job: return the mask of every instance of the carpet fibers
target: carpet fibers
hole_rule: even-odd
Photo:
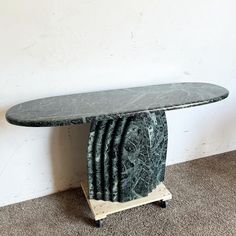
[[[236,151],[215,156],[200,159],[167,167],[165,184],[173,195],[168,208],[164,209],[160,208],[157,203],[153,203],[111,215],[106,218],[104,222],[103,228],[96,228],[92,219],[92,215],[83,194],[81,189],[71,190],[49,196],[20,203],[0,208],[0,236],[13,235],[25,236],[42,235],[56,235],[95,236],[108,235],[141,236],[145,235],[152,236],[162,235],[179,236],[201,236],[236,236]]]

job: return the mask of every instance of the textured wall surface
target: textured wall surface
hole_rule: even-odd
[[[4,116],[6,110],[12,105],[28,100],[42,97],[97,90],[186,81],[197,81],[219,84],[231,90],[229,98],[218,103],[182,110],[167,112],[169,140],[168,147],[167,163],[172,164],[236,149],[236,43],[236,15],[236,2],[232,0],[181,0],[177,1],[165,0],[123,0],[119,1],[109,0],[94,1],[90,0],[56,0],[49,1],[9,0],[0,2],[0,167],[0,206],[45,195],[79,185],[86,172],[86,163],[85,154],[89,127],[85,125],[78,127],[40,128],[29,128],[13,126],[6,122]]]

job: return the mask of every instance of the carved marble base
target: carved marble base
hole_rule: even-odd
[[[89,198],[99,200],[125,202],[147,196],[158,184],[164,180],[168,135],[166,117],[164,111],[156,111],[154,112],[141,112],[129,117],[118,117],[115,119],[95,119],[91,121],[91,125],[88,146],[88,186]]]

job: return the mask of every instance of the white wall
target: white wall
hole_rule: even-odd
[[[221,102],[204,106],[168,112],[169,135],[168,164],[176,163],[236,149],[236,26],[236,0],[148,0],[102,0],[98,1],[90,0],[38,0],[0,0],[0,168],[0,206],[45,195],[79,185],[80,180],[85,176],[86,170],[85,151],[89,125],[78,127],[38,128],[19,127],[8,124],[4,117],[6,110],[12,105],[28,100],[48,96],[106,89],[185,81],[198,81],[215,83],[224,86],[230,90],[230,98]]]

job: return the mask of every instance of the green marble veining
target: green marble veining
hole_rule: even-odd
[[[75,94],[38,99],[19,104],[9,109],[6,114],[6,119],[11,123],[16,125],[37,127],[70,125],[84,123],[91,123],[87,154],[89,193],[90,198],[104,200],[124,202],[146,196],[164,179],[167,147],[167,137],[168,139],[165,111],[190,107],[197,106],[219,101],[227,97],[229,93],[227,89],[217,85],[205,83],[173,83],[141,87]]]
[[[90,198],[101,200],[106,200],[124,202],[146,196],[164,179],[165,166],[167,147],[167,127],[165,111],[157,111],[155,112],[144,112],[133,116],[120,118],[113,120],[109,119],[105,121],[101,121],[93,120],[91,124],[88,148],[88,172],[89,194]]]
[[[228,95],[228,90],[220,86],[206,83],[173,83],[132,88],[111,90],[95,92],[66,95],[39,99],[30,101],[16,105],[9,109],[6,114],[6,119],[11,123],[16,125],[37,127],[70,125],[84,123],[89,123],[94,119],[100,120],[111,119],[115,119],[126,116],[127,117],[140,112],[163,110],[181,109],[181,108],[197,106],[219,101],[227,97]]]

